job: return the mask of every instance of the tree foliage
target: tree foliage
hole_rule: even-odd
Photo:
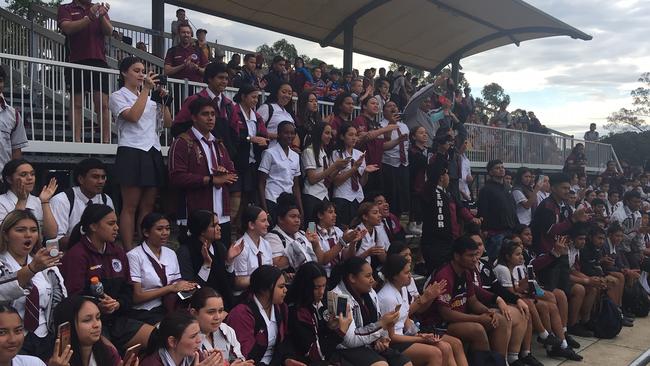
[[[484,86],[481,92],[485,106],[489,109],[498,110],[500,104],[504,102],[508,104],[510,103],[510,97],[500,85],[496,83],[492,83]]]
[[[282,56],[289,61],[288,62],[292,63],[295,58],[298,57],[298,52],[295,46],[284,38],[275,42],[270,46],[266,44],[257,47],[256,51],[262,54],[264,58],[267,65],[271,65],[274,57],[278,55]]]
[[[616,152],[617,156],[620,160],[624,160],[628,162],[632,165],[643,165],[645,161],[650,155],[650,144],[647,143],[650,141],[650,131],[641,132],[627,131],[629,132],[615,133],[601,140],[601,142],[611,144]]]
[[[7,9],[13,13],[24,18],[28,18],[29,11],[32,4],[40,5],[53,6],[59,5],[63,0],[52,0],[48,1],[36,0],[7,0],[8,5]]]
[[[609,130],[632,130],[642,132],[649,131],[650,127],[644,118],[650,117],[650,73],[643,73],[637,81],[643,84],[643,85],[631,91],[630,94],[632,98],[632,108],[622,108],[610,115],[607,119],[609,123],[605,126]]]

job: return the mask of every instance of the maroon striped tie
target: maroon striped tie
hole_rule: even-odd
[[[26,330],[30,332],[34,332],[38,328],[39,322],[40,307],[39,304],[39,294],[38,290],[36,286],[32,286],[29,294],[26,298],[25,304],[24,321],[24,326]]]

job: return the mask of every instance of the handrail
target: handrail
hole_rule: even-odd
[[[116,28],[127,30],[134,32],[145,34],[149,36],[162,36],[166,41],[168,49],[171,46],[172,38],[172,33],[163,31],[162,32],[144,27],[127,23],[111,20],[112,25]],[[218,48],[226,52],[241,54],[242,56],[247,53],[255,53],[251,51],[214,42],[206,42],[211,49],[215,50]],[[32,4],[32,10],[39,12],[43,15],[50,17],[50,19],[56,19],[57,13],[56,9],[47,5],[37,4]]]
[[[4,53],[0,53],[0,59],[12,69],[7,85],[9,92],[5,96],[22,114],[31,141],[38,141],[26,151],[78,154],[92,152],[111,155],[114,150],[116,139],[112,138],[112,145],[99,144],[104,138],[101,134],[107,127],[112,135],[114,127],[102,124],[101,109],[92,105],[90,96],[82,91],[82,95],[87,95],[81,122],[81,132],[75,132],[75,126],[79,128],[69,110],[70,93],[64,90],[63,75],[73,69],[105,74],[109,83],[108,92],[117,90],[118,70],[102,68]],[[578,143],[584,143],[588,164],[587,171],[591,173],[602,171],[609,160],[618,161],[611,145],[565,137],[481,125],[465,124],[472,147],[467,154],[473,168],[484,169],[486,163],[493,159],[501,159],[508,168],[525,166],[547,170],[561,170],[572,148]],[[168,78],[170,93],[179,101],[205,87],[204,83]],[[333,103],[319,100],[319,109],[322,117],[331,115]],[[161,145],[167,148],[172,141],[168,130],[164,130],[161,139]],[[224,93],[232,99],[238,89],[228,87]],[[102,146],[94,151],[92,145]],[[262,99],[266,97],[266,93],[261,93]],[[177,111],[172,107],[172,116]]]

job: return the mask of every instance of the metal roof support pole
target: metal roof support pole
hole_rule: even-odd
[[[344,71],[352,71],[353,53],[353,35],[354,23],[350,22],[351,23],[346,24],[343,32],[344,45],[343,52],[344,50],[343,61]]]
[[[164,33],[164,11],[165,1],[159,0],[155,0],[151,2],[152,12],[152,30],[154,31],[152,35],[152,48],[153,54],[159,57],[164,58],[166,53],[165,46],[164,37],[162,36]]]
[[[458,85],[460,74],[460,60],[459,58],[452,60],[452,69],[451,74],[453,82],[454,80],[454,85]]]

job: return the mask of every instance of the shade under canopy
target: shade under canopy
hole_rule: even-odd
[[[591,36],[520,0],[319,0],[166,0],[166,3],[316,42],[324,46],[344,48],[344,32],[352,30],[352,48],[354,52],[425,70],[436,72],[455,60],[505,45],[533,39],[565,35],[576,39],[591,40]]]

